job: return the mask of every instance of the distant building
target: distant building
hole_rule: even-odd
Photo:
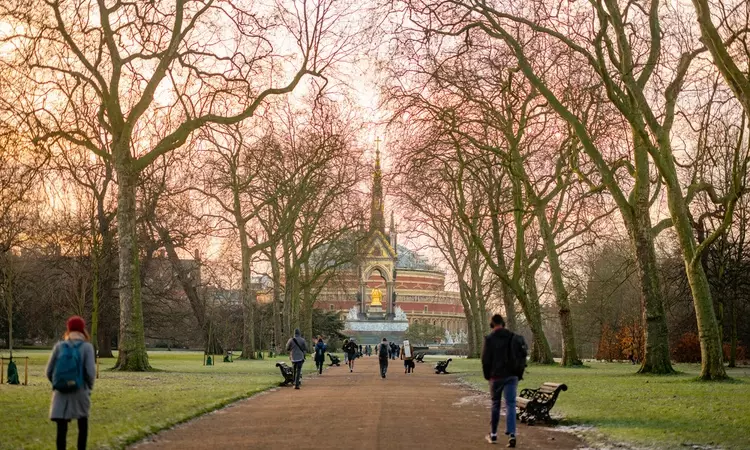
[[[385,233],[384,205],[379,152],[376,151],[371,202],[370,224],[364,244],[360,247],[358,261],[329,282],[319,295],[316,304],[318,308],[336,311],[344,318],[353,314],[353,307],[363,320],[374,307],[378,312],[382,311],[386,318],[395,320],[397,313],[404,312],[409,324],[417,322],[429,323],[443,327],[449,333],[443,342],[449,343],[464,342],[466,334],[467,325],[459,293],[445,290],[445,272],[432,265],[418,253],[398,244],[398,236],[392,213],[389,234]],[[382,302],[382,307],[374,304]]]

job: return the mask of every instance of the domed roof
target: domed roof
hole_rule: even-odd
[[[435,266],[431,265],[426,259],[418,253],[407,248],[401,245],[397,245],[397,257],[396,268],[406,270],[414,270],[433,271],[437,270]]]

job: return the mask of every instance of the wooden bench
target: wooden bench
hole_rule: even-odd
[[[420,353],[416,353],[415,357],[415,361],[420,363],[424,363],[424,361],[425,353],[421,352]]]
[[[545,382],[537,389],[523,389],[516,399],[516,405],[518,409],[518,420],[529,425],[534,425],[537,421],[541,421],[552,424],[556,423],[549,414],[555,403],[561,391],[567,391],[567,387],[565,384]]]
[[[328,353],[331,363],[329,366],[330,367],[335,365],[336,366],[340,366],[340,358],[337,356],[330,353]]]
[[[281,386],[285,386],[294,383],[294,377],[293,368],[284,363],[285,362],[276,363],[276,367],[279,367],[281,374],[284,378],[284,381],[279,384]]]
[[[435,373],[438,374],[447,374],[447,368],[452,359],[448,359],[443,361],[440,361],[436,364],[435,369]]]

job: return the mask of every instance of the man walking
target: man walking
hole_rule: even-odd
[[[488,380],[492,399],[491,420],[491,432],[485,439],[491,444],[497,444],[497,430],[500,418],[501,399],[505,395],[506,411],[506,427],[505,434],[509,436],[508,448],[516,448],[516,396],[518,381],[522,378],[526,363],[527,349],[526,344],[522,336],[513,333],[506,329],[504,320],[501,315],[497,314],[491,318],[490,326],[493,330],[485,339],[482,354],[482,363],[484,378]]]
[[[344,346],[344,350],[347,357],[348,363],[350,369],[350,373],[353,372],[354,363],[354,359],[358,356],[356,355],[358,347],[354,339],[350,339]]]
[[[287,342],[286,349],[290,353],[290,357],[293,367],[295,389],[300,389],[302,367],[305,360],[305,355],[307,351],[305,339],[301,337],[301,333],[299,329],[295,329],[294,336]]]
[[[325,354],[327,347],[323,340],[321,336],[317,336],[319,337],[315,346],[315,360],[316,366],[320,374],[322,374],[323,368],[325,361]]]
[[[386,374],[388,366],[389,354],[389,346],[386,338],[384,336],[377,352],[378,356],[381,376],[384,380],[386,378]]]

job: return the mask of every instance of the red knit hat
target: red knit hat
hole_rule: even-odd
[[[85,333],[85,328],[86,324],[84,319],[79,316],[71,316],[67,321],[67,331],[72,332],[76,331],[78,332]]]

